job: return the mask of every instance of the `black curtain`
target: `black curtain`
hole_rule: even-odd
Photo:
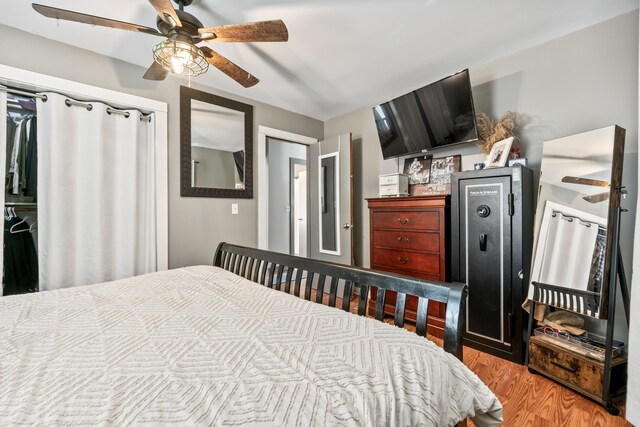
[[[244,182],[244,151],[242,150],[233,153],[233,156],[238,173],[241,182]]]

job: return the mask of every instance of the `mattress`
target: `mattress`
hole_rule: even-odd
[[[500,424],[502,408],[498,400],[480,379],[453,356],[426,339],[394,326],[311,302],[254,283],[214,266],[194,266],[89,286],[0,298],[0,418],[4,424],[67,425],[217,425],[312,426],[401,425],[446,426],[470,416],[479,426]]]

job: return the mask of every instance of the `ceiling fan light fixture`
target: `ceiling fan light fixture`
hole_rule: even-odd
[[[201,51],[197,47],[190,43],[185,41],[168,39],[154,46],[153,51],[154,60],[166,70],[175,74],[190,76],[196,76],[204,73],[208,70],[209,64]]]

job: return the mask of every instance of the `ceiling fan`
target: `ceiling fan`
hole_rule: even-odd
[[[156,29],[139,25],[33,3],[34,10],[46,17],[149,34],[167,38],[153,48],[154,62],[144,75],[146,80],[164,80],[169,73],[191,76],[195,76],[207,72],[209,63],[246,88],[253,86],[259,82],[257,78],[220,54],[205,46],[197,46],[201,41],[212,42],[281,42],[288,41],[288,30],[282,20],[276,20],[212,27],[206,27],[194,16],[184,11],[184,7],[190,5],[194,0],[173,0],[179,5],[179,10],[175,10],[170,0],[148,0],[158,13]]]

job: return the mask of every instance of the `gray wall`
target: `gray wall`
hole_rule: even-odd
[[[623,180],[629,190],[629,197],[622,203],[630,211],[623,216],[621,244],[628,275],[631,267],[637,186],[638,108],[638,12],[635,11],[535,47],[483,64],[469,64],[476,109],[497,118],[509,110],[526,114],[526,121],[521,130],[521,146],[533,169],[539,171],[543,141],[616,124],[626,128],[626,151]],[[354,232],[356,263],[361,266],[369,267],[369,221],[365,198],[377,196],[377,175],[397,171],[403,160],[383,160],[371,109],[365,108],[325,122],[325,138],[351,130],[354,140],[354,168],[356,180],[354,184],[355,224]],[[480,152],[473,144],[435,152],[439,155],[458,154],[476,154]],[[620,327],[618,335],[626,333],[626,327]]]
[[[237,173],[233,153],[229,151],[225,151],[209,148],[192,146],[191,151],[191,156],[192,160],[197,162],[195,177],[195,187],[210,187],[235,189]]]
[[[152,82],[141,79],[146,70],[141,67],[4,26],[0,26],[0,62],[6,65],[166,102],[169,106],[169,120],[168,124],[169,140],[168,155],[169,161],[169,264],[171,268],[196,264],[210,264],[217,244],[222,240],[257,247],[257,199],[241,200],[204,198],[181,198],[179,192],[179,85],[188,85],[186,80],[171,76],[162,82]],[[254,105],[254,146],[257,140],[257,130],[260,125],[321,139],[323,135],[323,122],[200,85],[196,77],[191,83],[194,88]],[[239,203],[239,215],[231,215],[231,203]],[[221,79],[226,77],[220,74]]]
[[[269,231],[268,246],[269,250],[285,253],[290,253],[290,212],[286,209],[290,204],[290,158],[306,160],[307,156],[307,147],[299,144],[268,138],[267,153],[269,173]]]

